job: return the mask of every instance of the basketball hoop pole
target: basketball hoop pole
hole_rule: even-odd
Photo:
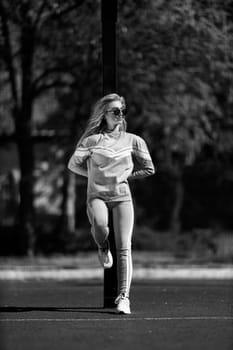
[[[101,0],[101,11],[102,33],[102,70],[103,91],[103,95],[117,91],[117,71],[116,48],[116,34],[117,12],[117,0]],[[113,257],[113,267],[104,271],[104,308],[114,307],[114,301],[117,296],[117,259],[115,241],[114,235],[113,224],[112,212],[109,212],[109,230],[110,228],[109,238],[110,246]]]

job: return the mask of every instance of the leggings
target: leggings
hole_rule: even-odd
[[[134,212],[132,200],[124,201],[106,202],[97,198],[89,202],[87,206],[87,212],[90,223],[92,227],[91,230],[93,237],[98,247],[104,247],[109,234],[109,229],[108,225],[109,221],[109,210],[112,210],[113,216],[113,224],[117,253],[117,266],[118,288],[119,294],[123,293],[127,296],[129,296],[130,288],[132,277],[132,264],[131,243],[134,221]]]

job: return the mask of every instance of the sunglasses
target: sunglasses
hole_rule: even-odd
[[[106,111],[114,114],[114,116],[120,116],[122,114],[124,116],[125,116],[127,112],[126,108],[121,108],[123,109],[116,107],[114,108],[110,109],[112,110],[108,110]]]

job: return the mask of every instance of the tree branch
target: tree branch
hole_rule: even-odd
[[[33,25],[34,25],[34,27],[36,30],[39,26],[40,21],[42,17],[43,12],[46,6],[46,2],[48,1],[44,0],[43,0],[41,5],[39,9]]]
[[[33,98],[38,97],[39,95],[52,88],[59,87],[70,87],[73,85],[70,83],[64,82],[60,80],[59,80],[49,83],[40,85],[39,87],[33,90],[32,94]]]
[[[56,13],[56,16],[59,17],[63,16],[68,13],[74,10],[80,6],[82,5],[82,2],[83,4],[85,0],[76,0],[73,5],[69,6],[66,8],[65,8],[62,10]]]
[[[55,18],[59,18],[74,10],[83,4],[85,0],[76,0],[73,5],[69,6],[68,6],[62,10],[58,10],[54,9],[54,7],[50,5],[50,13],[48,13],[48,15],[44,17],[44,22],[48,21]],[[44,0],[44,1],[38,13],[37,20],[35,21],[35,25],[38,26],[39,26],[39,22],[41,20],[42,16],[41,16],[46,5],[46,0]],[[42,22],[40,23],[41,25],[42,23]]]
[[[58,66],[57,66],[47,69],[33,81],[33,85],[35,89],[36,89],[40,82],[44,80],[43,79],[49,76],[51,74],[62,73],[66,74],[71,72],[68,71],[69,68],[71,70],[77,66],[77,62],[76,64],[71,65],[67,68],[65,69]]]

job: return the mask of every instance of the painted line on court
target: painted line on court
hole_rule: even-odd
[[[179,321],[203,321],[208,320],[219,321],[229,321],[233,320],[233,316],[205,316],[201,317],[144,317],[140,318],[140,317],[136,318],[130,317],[103,318],[6,318],[0,319],[0,322],[96,322],[123,321],[174,321],[172,320]]]
[[[174,266],[169,268],[138,268],[134,269],[133,276],[133,280],[141,280],[146,279],[150,280],[163,279],[208,279],[233,280],[233,266],[228,266],[223,268],[205,267],[180,267]],[[32,270],[14,269],[6,269],[0,271],[0,280],[17,280],[40,279],[61,280],[84,279],[88,280],[95,279],[103,280],[103,271],[100,267],[95,269],[73,269],[69,270],[65,269]]]

